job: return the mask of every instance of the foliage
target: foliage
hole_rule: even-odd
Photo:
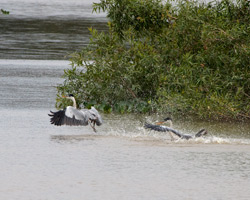
[[[11,12],[1,9],[1,13],[5,15],[7,15]]]
[[[73,68],[65,71],[65,82],[58,87],[58,98],[62,93],[72,93],[76,95],[80,104],[86,106],[95,105],[100,109],[107,112],[115,111],[122,112],[149,112],[156,111],[191,114],[195,114],[202,117],[223,118],[250,118],[250,5],[249,1],[241,0],[234,3],[228,0],[199,4],[195,2],[181,1],[175,6],[159,0],[101,0],[101,3],[94,3],[93,11],[106,11],[110,20],[108,24],[108,32],[98,32],[90,27],[91,36],[89,46],[80,51],[73,54],[71,59]],[[57,107],[66,106],[59,97]]]
[[[170,15],[169,15],[168,11],[170,7],[170,4],[163,4],[161,0],[138,0],[134,1],[130,0],[102,0],[101,3],[94,3],[93,10],[98,11],[102,10],[104,11],[108,11],[107,17],[110,19],[112,30],[118,34],[121,38],[125,37],[124,31],[131,29],[136,33],[138,37],[145,35],[154,36],[153,32],[160,33],[163,27],[165,27],[168,23]]]

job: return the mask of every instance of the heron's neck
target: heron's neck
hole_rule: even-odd
[[[170,120],[169,123],[169,127],[172,128],[173,124],[172,125],[172,120]]]
[[[76,101],[74,97],[71,98],[71,99],[73,102],[73,107],[76,108],[77,108]]]

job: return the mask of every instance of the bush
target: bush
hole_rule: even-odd
[[[98,32],[90,27],[91,36],[89,46],[71,56],[72,68],[65,71],[65,83],[58,87],[58,96],[64,93],[72,93],[76,95],[80,104],[85,106],[94,105],[105,112],[117,111],[122,113],[127,112],[165,112],[195,114],[201,117],[220,118],[250,118],[250,21],[250,1],[240,0],[235,3],[226,0],[216,3],[201,4],[187,1],[179,1],[176,6],[156,0],[104,0],[94,4],[94,11],[106,10],[109,18],[108,27],[108,32]],[[65,106],[64,102],[58,97],[57,107]]]

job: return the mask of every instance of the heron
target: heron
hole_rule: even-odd
[[[52,125],[53,124],[57,126],[65,125],[74,126],[86,126],[89,124],[96,133],[96,130],[95,125],[100,126],[103,122],[101,117],[98,111],[92,106],[91,105],[91,109],[77,109],[76,101],[74,96],[75,95],[71,94],[68,96],[63,96],[63,98],[69,99],[73,101],[73,106],[67,106],[65,109],[54,112],[50,111],[50,114],[47,114],[51,117],[50,121]]]
[[[156,125],[162,125],[167,123],[170,125],[168,127],[172,128],[173,125],[172,120],[170,117],[165,118],[163,121],[157,122],[156,121]],[[168,132],[170,136],[172,141],[174,140],[174,134],[170,131],[165,131]]]
[[[187,140],[196,138],[201,137],[207,134],[208,133],[205,129],[201,129],[199,132],[194,135],[188,134],[184,134],[172,128],[172,119],[168,117],[163,120],[163,121],[156,123],[156,125],[147,123],[145,123],[144,127],[147,129],[149,129],[160,132],[169,132],[172,140],[174,139],[174,135],[178,136],[178,138],[185,139]],[[167,122],[171,124],[170,125],[169,127],[167,126],[161,125]]]

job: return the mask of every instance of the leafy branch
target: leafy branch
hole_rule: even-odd
[[[5,15],[9,15],[10,12],[5,10],[1,9],[1,13]]]

